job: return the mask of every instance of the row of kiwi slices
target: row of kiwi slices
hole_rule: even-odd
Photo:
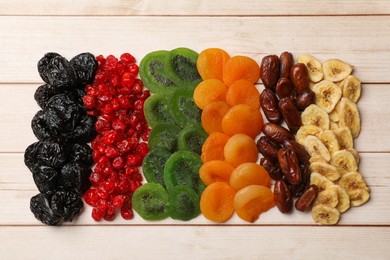
[[[152,95],[145,101],[144,110],[145,117],[151,130],[148,142],[149,152],[144,159],[142,166],[143,173],[148,183],[139,187],[133,195],[133,208],[144,220],[161,220],[169,217],[180,220],[190,220],[200,214],[199,203],[199,198],[205,187],[198,174],[202,162],[200,158],[201,148],[207,136],[200,123],[201,110],[194,104],[193,93],[201,78],[196,67],[198,53],[187,48],[178,48],[170,51],[162,50],[149,53],[143,59],[140,64],[140,75],[145,87],[151,91]]]

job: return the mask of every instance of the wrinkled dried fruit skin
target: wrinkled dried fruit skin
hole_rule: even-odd
[[[277,142],[281,144],[284,140],[288,139],[295,140],[294,136],[285,128],[277,124],[271,123],[267,123],[263,125],[262,132],[267,136],[271,138]]]
[[[276,88],[276,92],[278,96],[280,99],[288,97],[294,97],[295,93],[294,92],[294,87],[290,79],[286,78],[280,78],[277,83]]]
[[[70,154],[69,159],[70,162],[80,162],[86,165],[86,166],[90,166],[93,164],[92,151],[91,147],[85,143],[76,143],[72,145]]]
[[[47,139],[51,137],[52,135],[49,128],[48,127],[46,121],[46,115],[44,111],[41,110],[36,113],[31,122],[31,127],[35,136],[40,140],[42,141]]]
[[[264,167],[272,179],[276,180],[281,179],[283,178],[283,174],[280,168],[277,160],[267,157],[262,157],[260,161],[260,165]]]
[[[53,213],[59,216],[65,221],[71,221],[78,215],[80,211],[83,206],[83,203],[79,194],[73,191],[69,190],[59,190],[61,191],[57,191],[52,195],[51,200],[51,207],[53,211]]]
[[[76,75],[78,83],[83,85],[91,83],[93,81],[97,67],[98,67],[98,63],[96,59],[93,54],[89,53],[82,53],[77,55],[70,60],[70,63],[73,67],[76,73]]]
[[[282,180],[276,180],[274,188],[274,195],[275,203],[280,212],[285,213],[287,213],[291,211],[293,204],[293,199],[290,192],[289,188],[286,183]]]
[[[304,90],[308,88],[309,88],[309,83],[310,81],[308,73],[306,66],[302,63],[298,63],[294,65],[291,68],[290,76],[294,86],[298,95]]]
[[[278,123],[282,120],[282,116],[279,110],[278,100],[276,96],[272,90],[268,89],[264,89],[261,94],[260,97],[260,103],[263,111],[268,120],[273,123]]]
[[[75,85],[76,81],[76,74],[71,64],[63,57],[57,54],[49,53],[44,56],[38,63],[38,71],[41,77],[44,81],[50,85],[55,86],[62,87],[71,86]]]
[[[48,141],[41,142],[41,146],[40,146],[36,156],[37,160],[40,164],[55,168],[58,168],[64,165],[68,158],[70,150],[68,143],[67,143],[62,140],[51,140],[53,141],[46,140]]]
[[[296,133],[299,129],[302,124],[301,119],[301,117],[297,107],[296,106],[294,101],[289,97],[285,98],[284,98],[279,101],[279,107],[285,121],[288,127],[292,133]]]
[[[37,88],[37,89],[34,95],[34,98],[39,106],[43,109],[45,108],[47,103],[48,103],[49,99],[55,95],[59,94],[63,91],[62,88],[56,87],[51,86],[47,84],[44,84]]]
[[[286,139],[283,144],[283,146],[287,148],[288,147],[292,149],[296,154],[300,163],[302,164],[309,165],[310,163],[310,156],[306,150],[302,145],[295,141],[294,140]]]
[[[300,197],[302,194],[310,184],[310,176],[311,172],[308,165],[301,164],[300,166],[301,174],[301,182],[295,185],[290,185],[290,190],[293,197]]]
[[[309,88],[308,88],[304,90],[296,97],[295,102],[299,110],[302,111],[307,107],[315,102],[315,93]]]
[[[294,63],[293,56],[291,53],[287,52],[283,52],[280,56],[280,78],[290,78],[290,74],[291,68],[292,67]]]
[[[265,87],[272,90],[275,90],[276,84],[279,78],[280,70],[280,64],[279,57],[275,55],[268,55],[263,58],[260,67],[260,77]]]
[[[278,151],[280,148],[279,144],[277,143],[269,137],[267,136],[261,136],[257,142],[256,144],[259,151],[263,156],[267,156],[273,158],[278,158]]]
[[[318,187],[315,185],[310,185],[304,193],[299,197],[295,203],[295,208],[300,211],[305,211],[308,209],[309,209],[316,199],[318,194]]]
[[[86,115],[81,119],[79,124],[73,131],[73,132],[66,134],[65,137],[74,142],[79,142],[86,143],[91,141],[95,137],[97,133],[95,128],[95,124],[97,120],[95,117],[90,116]]]
[[[290,184],[295,185],[295,184],[299,184],[301,181],[301,172],[298,159],[295,153],[292,149],[288,148],[281,148],[278,154],[278,158],[279,164],[284,176]]]
[[[89,177],[92,171],[89,167],[86,166],[79,162],[71,162],[62,167],[61,172],[61,182],[60,180],[61,186],[62,186],[68,190],[73,188],[74,189],[81,195],[85,193],[85,192],[90,186]]]
[[[61,219],[61,217],[54,214],[51,208],[50,201],[51,196],[47,194],[41,193],[39,193],[31,198],[30,203],[30,209],[34,216],[43,223],[47,225],[56,225],[60,223]]]

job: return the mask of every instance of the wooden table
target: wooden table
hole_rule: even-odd
[[[390,108],[390,2],[386,0],[327,0],[319,2],[299,0],[230,1],[184,0],[173,1],[129,0],[95,1],[91,0],[77,1],[58,0],[12,1],[0,0],[0,207],[0,259],[185,259],[261,259],[265,258],[286,259],[390,259],[390,180],[389,176],[390,162]],[[201,216],[187,223],[171,220],[149,223],[136,216],[132,221],[124,221],[119,217],[113,222],[94,222],[90,216],[91,207],[86,207],[84,212],[75,222],[59,227],[45,227],[34,218],[29,209],[29,198],[37,193],[31,174],[23,164],[23,152],[28,145],[36,140],[30,128],[30,122],[38,108],[33,98],[34,91],[42,82],[37,72],[36,63],[46,52],[56,51],[68,58],[85,51],[104,55],[131,52],[139,61],[146,53],[161,49],[173,49],[182,45],[198,51],[211,47],[223,48],[232,55],[247,55],[259,61],[267,54],[279,54],[286,49],[296,55],[310,53],[322,61],[331,58],[340,58],[355,66],[355,75],[363,81],[362,97],[358,105],[362,119],[362,131],[355,144],[361,155],[360,169],[372,191],[372,198],[366,205],[347,211],[337,226],[324,227],[313,223],[310,214],[295,212],[290,215],[283,215],[275,207],[253,224],[247,224],[235,216],[223,225],[212,224]]]

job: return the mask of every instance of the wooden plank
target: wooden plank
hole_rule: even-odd
[[[35,220],[29,209],[29,199],[37,193],[31,174],[28,169],[23,165],[23,154],[0,154],[0,162],[3,174],[0,177],[0,204],[1,208],[5,209],[0,216],[0,224],[5,225],[42,225],[39,221]],[[388,205],[388,195],[390,192],[390,180],[387,176],[387,171],[390,167],[390,153],[362,153],[359,169],[362,173],[371,189],[372,197],[370,201],[363,206],[351,209],[343,215],[340,224],[343,225],[390,225],[390,208]],[[260,225],[315,225],[313,222],[309,213],[303,213],[296,211],[292,214],[285,215],[280,213],[277,208],[273,208],[259,219],[255,224]],[[101,222],[102,225],[145,225],[209,225],[214,223],[207,220],[202,216],[188,222],[176,221],[171,219],[155,222],[148,222],[143,220],[137,215],[132,221],[126,221],[119,217],[113,222]],[[95,223],[91,217],[91,208],[86,205],[85,212],[73,223],[65,223],[68,225],[94,225]],[[236,215],[225,224],[232,225],[245,225],[249,224],[239,219]]]
[[[134,226],[130,227],[121,226],[119,227],[68,227],[64,228],[32,227],[1,227],[0,232],[1,243],[0,252],[1,256],[9,256],[16,259],[122,259],[128,256],[134,259],[154,259],[158,258],[173,259],[288,259],[389,259],[390,251],[387,246],[379,246],[390,239],[390,228],[376,227],[256,227],[160,227],[157,231],[154,227]]]
[[[290,1],[286,0],[276,1],[269,0],[259,1],[252,1],[248,0],[236,1],[221,0],[211,1],[202,0],[202,1],[181,0],[172,2],[145,0],[115,0],[111,1],[101,0],[72,1],[60,0],[54,2],[49,0],[23,1],[20,0],[16,1],[0,1],[0,15],[111,15],[115,16],[122,15],[196,15],[204,16],[209,15],[316,15],[331,15],[366,14],[377,15],[390,14],[390,6],[387,0],[376,0],[372,1],[364,0],[348,0],[342,1],[330,0],[322,1],[320,5],[302,0],[298,0]]]
[[[47,52],[56,51],[69,58],[83,51],[89,51],[95,54],[120,54],[124,52],[132,52],[139,60],[148,52],[159,49],[171,49],[184,46],[200,51],[206,48],[217,46],[225,49],[233,55],[242,54],[250,56],[260,62],[262,57],[271,53],[279,54],[287,49],[295,54],[310,53],[322,61],[337,57],[356,66],[356,74],[364,83],[390,82],[390,51],[388,43],[390,39],[390,19],[386,17],[371,17],[367,19],[360,17],[293,17],[134,17],[25,17],[2,16],[0,20],[0,41],[1,49],[0,72],[0,83],[37,83],[41,81],[36,70],[37,61]]]
[[[2,102],[0,102],[0,116],[3,124],[7,126],[0,128],[0,152],[22,152],[30,144],[36,141],[30,126],[32,118],[39,108],[34,99],[34,93],[39,84],[4,84],[0,86],[0,97],[2,97]],[[362,97],[358,104],[362,120],[362,130],[360,136],[355,141],[355,146],[359,151],[370,152],[379,152],[389,151],[390,143],[390,138],[383,138],[383,129],[390,129],[390,121],[385,119],[389,117],[390,111],[386,107],[390,99],[390,85],[365,84],[363,87]],[[17,133],[18,138],[15,138],[15,133]],[[258,89],[264,89],[260,85]]]

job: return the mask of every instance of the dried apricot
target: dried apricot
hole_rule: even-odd
[[[200,203],[200,208],[203,215],[208,219],[215,222],[224,222],[228,220],[232,216],[234,212],[234,204],[235,190],[231,186],[226,183],[222,182],[214,182],[205,189],[201,196]]]
[[[219,160],[212,160],[214,161],[209,161],[205,163],[200,167],[199,172],[200,177],[205,185],[207,186],[215,182],[222,182],[229,183],[231,176],[232,171],[233,173],[234,167],[225,161]]]
[[[228,60],[223,68],[223,81],[228,87],[232,84],[237,80],[242,79],[246,79],[255,84],[258,80],[260,75],[260,68],[256,61],[249,57],[243,56],[234,56]]]
[[[225,102],[223,101],[215,101],[206,106],[202,112],[201,116],[201,120],[202,126],[207,133],[210,134],[214,132],[222,132],[222,120],[227,112],[229,111],[231,107]]]
[[[258,150],[255,142],[252,138],[247,135],[243,134],[236,134],[229,138],[224,148],[223,152],[225,160],[233,166],[237,166],[243,163],[248,162],[256,162],[258,158]]]
[[[234,208],[237,214],[240,218],[249,222],[254,222],[259,218],[260,214],[267,211],[271,208],[275,206],[274,196],[271,190],[267,187],[260,185],[251,185],[244,188],[237,192],[234,201]]]
[[[195,104],[201,109],[203,110],[206,106],[214,101],[221,100],[219,101],[224,101],[226,100],[226,96],[227,88],[223,82],[217,79],[208,79],[210,80],[205,80],[198,84],[199,85],[195,88],[193,96]]]
[[[233,135],[235,134],[242,133],[248,135],[254,139],[261,131],[262,127],[264,123],[263,118],[259,110],[255,109],[247,104],[238,104],[240,105],[233,106],[225,115],[222,120],[222,126],[223,132],[229,135]]]
[[[199,73],[203,80],[212,79],[216,79],[223,80],[223,68],[225,64],[231,57],[223,50],[218,48],[210,48],[204,50],[199,54],[196,65]]]
[[[229,139],[230,137],[227,135],[223,133],[219,132],[212,132],[205,141],[202,147],[202,150],[201,159],[204,163],[208,161],[215,160],[224,160],[224,149],[225,145]]]
[[[252,162],[246,162],[248,163],[243,163],[236,167],[231,174],[230,179],[230,185],[237,191],[247,186],[252,185],[262,185],[270,188],[271,180],[269,175],[265,169],[260,165],[256,163]]]
[[[258,110],[260,107],[260,94],[259,92],[253,83],[245,79],[241,79],[236,81],[227,89],[226,96],[226,101],[229,105],[234,106],[240,104],[247,104],[252,106],[253,108]]]

